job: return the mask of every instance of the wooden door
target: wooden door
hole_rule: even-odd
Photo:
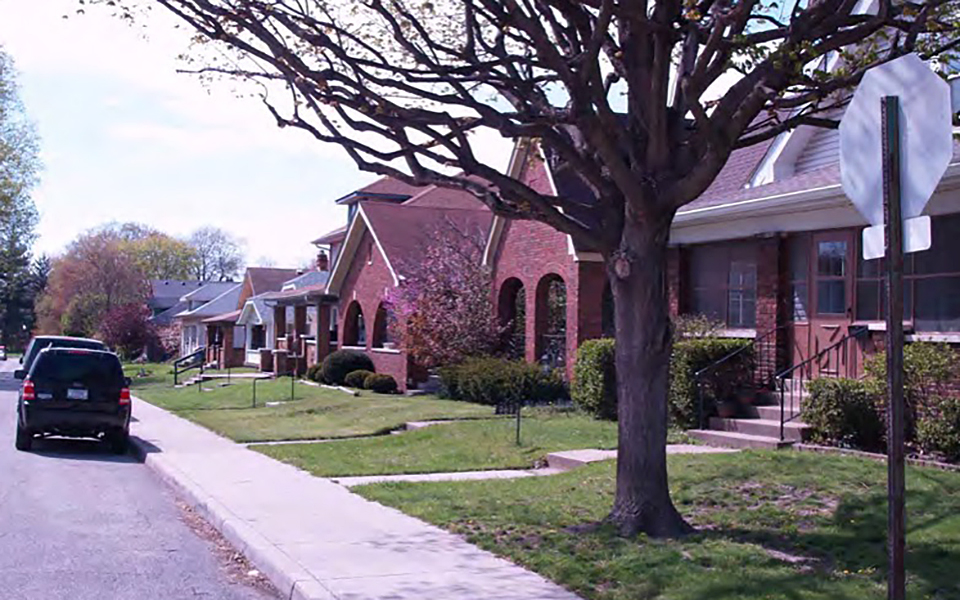
[[[853,281],[855,264],[853,232],[848,229],[814,234],[811,241],[811,278],[812,284],[810,326],[810,357],[819,356],[811,366],[810,377],[848,377],[851,355],[847,348],[841,347],[829,352],[822,353],[847,335],[852,318],[853,296]]]

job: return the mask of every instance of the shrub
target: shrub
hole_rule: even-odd
[[[473,358],[454,366],[444,367],[439,370],[442,386],[441,394],[449,398],[494,406],[503,405],[555,403],[568,399],[566,384],[558,373],[552,371],[546,372],[536,365],[496,358]]]
[[[365,382],[368,376],[374,374],[371,370],[360,369],[358,370],[352,371],[345,376],[344,383],[347,387],[358,388],[363,389],[365,386]]]
[[[368,373],[362,386],[366,389],[377,393],[388,394],[396,393],[398,388],[397,381],[390,375],[384,374]]]
[[[578,349],[574,370],[574,378],[571,388],[571,396],[575,404],[582,409],[600,419],[617,420],[617,399],[615,357],[615,343],[613,339],[604,338],[584,341]]]
[[[674,343],[670,366],[670,385],[668,395],[668,417],[672,425],[684,428],[698,427],[699,404],[695,374],[700,370],[748,345],[748,340],[728,338],[703,337],[679,339]],[[748,379],[753,361],[753,350],[748,348],[713,371],[703,381],[703,397],[705,414],[711,414],[716,404],[733,396],[739,383]]]
[[[884,442],[884,422],[873,392],[869,383],[861,380],[820,378],[809,383],[809,397],[804,401],[803,414],[803,421],[811,426],[811,439],[816,442],[870,450],[882,449]]]
[[[321,373],[322,380],[328,384],[343,385],[346,375],[353,371],[364,370],[374,372],[375,368],[371,359],[365,353],[349,350],[337,350],[326,357],[322,362]]]
[[[307,379],[317,382],[323,382],[322,375],[322,363],[318,363],[311,366],[307,369],[306,374]]]
[[[917,423],[916,431],[917,445],[926,453],[938,455],[950,462],[960,462],[960,398],[948,396],[930,398],[927,408],[920,416]]]

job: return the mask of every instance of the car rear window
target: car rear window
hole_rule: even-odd
[[[96,350],[103,350],[107,347],[101,342],[92,340],[61,338],[46,338],[40,337],[31,341],[25,354],[25,364],[29,365],[31,362],[41,350],[51,347],[64,348],[76,348]]]
[[[40,381],[70,384],[78,382],[88,386],[122,386],[123,378],[122,368],[118,359],[114,356],[107,354],[76,352],[48,352],[40,355],[31,373],[31,378]]]

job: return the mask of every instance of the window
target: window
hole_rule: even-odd
[[[807,235],[796,235],[789,238],[787,244],[788,272],[788,288],[790,312],[793,322],[807,322],[809,318],[809,290],[808,286],[810,241]]]
[[[755,247],[751,243],[691,247],[689,251],[689,285],[690,292],[687,312],[704,315],[722,322],[728,327],[741,328],[755,327],[757,274]]]
[[[831,240],[817,242],[817,263],[816,267],[817,289],[817,315],[845,315],[847,308],[846,292],[847,262],[848,246],[846,241]]]
[[[904,255],[904,320],[913,322],[914,330],[925,332],[960,332],[960,259],[960,214],[933,218],[932,229],[933,244],[930,250]],[[877,321],[886,319],[885,293],[884,289],[885,267],[883,259],[864,261],[858,255],[856,316],[858,320]]]
[[[265,333],[265,328],[261,325],[254,325],[251,330],[250,343],[250,350],[258,350],[266,346]]]

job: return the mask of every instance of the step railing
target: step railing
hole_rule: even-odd
[[[783,324],[755,337],[749,342],[694,373],[694,383],[697,396],[699,428],[704,430],[706,423],[705,399],[703,389],[709,379],[718,377],[721,368],[732,365],[734,360],[743,360],[748,354],[752,354],[752,363],[749,368],[749,384],[759,387],[770,384],[772,373],[765,375],[763,372],[765,368],[763,357],[770,356],[777,357],[777,333],[788,328],[791,324]],[[737,386],[741,386],[746,382],[736,382]]]
[[[773,377],[779,394],[780,410],[780,420],[779,433],[781,441],[785,441],[785,425],[800,416],[800,401],[805,391],[806,383],[815,378],[848,378],[856,375],[856,360],[855,345],[868,331],[867,326],[858,326],[850,329],[845,336],[801,362],[778,373]],[[789,386],[790,417],[787,416],[787,390]]]
[[[174,385],[178,385],[179,381],[179,375],[195,368],[199,368],[202,376],[205,361],[206,347],[200,347],[197,350],[174,361],[173,365]]]

